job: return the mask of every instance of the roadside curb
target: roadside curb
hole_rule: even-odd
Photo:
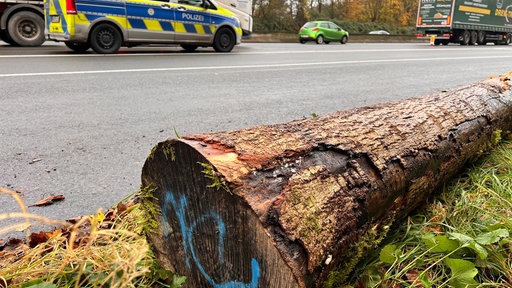
[[[428,41],[416,39],[416,37],[412,35],[369,35],[358,34],[354,35],[349,35],[349,42],[356,43],[383,43],[388,42],[392,43],[409,42],[428,43]],[[298,38],[297,34],[285,33],[254,33],[250,36],[242,39],[242,42],[251,43],[298,43]]]

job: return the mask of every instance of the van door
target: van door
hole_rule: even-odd
[[[68,20],[72,17],[65,17],[69,16],[64,13],[67,9],[66,6],[66,2],[61,1],[57,0],[45,0],[45,13],[46,33],[57,35],[63,39],[65,36],[69,36],[70,34],[68,27]]]
[[[178,2],[175,14],[175,38],[178,43],[204,43],[208,44],[212,42],[215,28],[211,24],[211,18],[209,10],[204,7],[204,0],[178,0]]]
[[[126,0],[126,17],[128,21],[128,42],[135,42],[140,41],[147,42],[160,43],[173,42],[175,31],[172,23],[175,17],[175,4],[169,3],[169,1],[135,0]]]

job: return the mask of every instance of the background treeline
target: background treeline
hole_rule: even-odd
[[[306,22],[310,20],[331,20],[350,32],[354,34],[365,34],[373,30],[386,30],[393,34],[414,34],[417,11],[417,0],[253,0],[254,32],[258,33],[287,32],[297,33],[299,28]]]

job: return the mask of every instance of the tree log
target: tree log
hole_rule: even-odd
[[[426,96],[339,112],[328,115],[278,125],[260,126],[243,130],[193,135],[165,141],[154,147],[142,170],[142,186],[150,188],[158,211],[158,229],[149,236],[157,258],[163,266],[187,277],[187,287],[339,287],[356,262],[382,239],[393,221],[406,215],[425,201],[428,196],[462,169],[466,164],[488,150],[501,131],[509,131],[512,125],[512,98],[509,88],[511,73],[466,86]]]

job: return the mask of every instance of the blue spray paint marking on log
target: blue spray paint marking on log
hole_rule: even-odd
[[[259,268],[259,264],[256,259],[252,258],[251,262],[252,276],[250,284],[237,281],[231,281],[224,283],[216,283],[204,269],[196,254],[195,248],[193,242],[193,237],[196,226],[210,219],[215,222],[219,230],[219,260],[222,265],[224,261],[223,257],[224,249],[225,226],[219,214],[214,212],[209,212],[199,217],[196,221],[191,221],[188,225],[185,217],[187,208],[187,200],[185,196],[180,196],[178,201],[176,200],[171,192],[166,192],[165,195],[162,207],[162,223],[167,223],[168,209],[171,204],[174,209],[180,226],[182,238],[182,243],[186,259],[186,264],[189,269],[191,268],[190,259],[191,258],[205,279],[215,288],[257,288],[260,274]],[[167,225],[162,225],[163,229],[163,233],[165,237],[169,237],[169,231]]]

